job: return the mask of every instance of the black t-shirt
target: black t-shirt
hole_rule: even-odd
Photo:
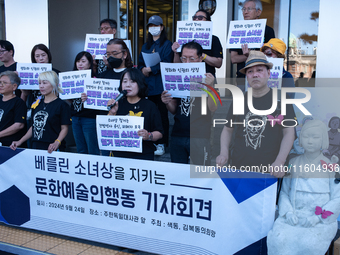
[[[211,50],[203,50],[203,52],[209,56],[215,57],[218,58],[222,58],[223,60],[223,50],[222,46],[218,37],[214,35],[212,35],[212,45]],[[214,75],[215,77],[215,67],[211,66],[206,63],[206,73],[210,73]]]
[[[82,101],[81,98],[76,98],[78,99],[73,99],[71,105],[71,116],[79,117],[92,118],[92,119],[96,118],[96,116],[100,114],[100,111],[91,109],[85,109]]]
[[[187,98],[177,98],[177,109],[174,118],[175,121],[172,132],[172,136],[182,137],[203,138],[210,138],[211,120],[211,112],[207,109],[207,115],[201,115],[201,97],[189,97]]]
[[[32,141],[36,142],[53,143],[58,137],[61,130],[61,125],[70,125],[71,123],[70,108],[68,104],[59,98],[45,105],[43,98],[37,107],[33,110],[32,117]]]
[[[144,127],[140,129],[145,129],[149,132],[158,131],[163,134],[164,133],[162,125],[161,117],[158,109],[155,104],[151,101],[147,99],[143,98],[138,101],[138,102],[134,104],[130,104],[127,100],[127,98],[123,98],[123,99],[119,101],[119,107],[116,115],[120,115],[139,116],[144,117]],[[142,154],[152,153],[155,151],[155,147],[152,141],[144,141],[143,139],[142,146]],[[134,155],[141,153],[129,152],[114,151],[114,156],[121,157],[134,158]]]
[[[106,66],[104,61],[101,59],[100,60],[96,60],[97,64],[97,72],[96,77],[100,76],[99,75],[107,70],[107,66]]]
[[[0,95],[0,131],[4,130],[9,127],[15,123],[21,123],[25,124],[26,122],[26,108],[25,104],[23,100],[17,97],[15,97],[9,100],[4,102],[3,100],[3,96]],[[26,132],[26,128],[23,128],[14,134],[5,137],[1,137],[0,142],[4,144],[2,145],[8,146],[13,142],[11,141],[16,141],[20,140],[22,136],[24,136]]]
[[[111,69],[107,69],[107,70],[99,74],[98,74],[97,78],[109,79],[113,79],[120,80],[121,78],[121,76],[122,72],[126,69],[122,69],[122,71],[120,72],[116,72],[115,70]]]
[[[274,30],[270,27],[266,25],[264,39],[264,43],[267,43],[270,39],[275,38],[275,34]],[[246,78],[244,77],[246,76],[238,71],[245,67],[245,62],[241,62],[243,63],[237,63],[237,78]],[[235,51],[239,54],[237,55],[243,55],[243,53],[242,49],[231,49],[228,51]],[[251,50],[261,50],[258,48],[254,49]]]
[[[11,65],[7,67],[3,66],[5,65],[0,66],[0,74],[5,71],[16,71],[17,66],[17,62],[16,62]]]
[[[16,71],[17,66],[17,62],[16,62],[11,65],[7,67],[3,66],[5,65],[0,66],[0,75],[2,72],[9,71]],[[15,93],[17,97],[21,98],[20,97],[21,95],[21,91],[20,89],[16,89]]]
[[[270,116],[262,116],[253,114],[248,108],[247,99],[247,93],[245,93],[244,100],[244,111],[245,115],[233,115],[233,104],[229,109],[226,120],[229,122],[226,124],[227,128],[231,126],[231,120],[240,124],[233,124],[232,128],[236,128],[236,131],[234,141],[234,147],[232,151],[231,160],[232,165],[237,167],[238,169],[242,166],[250,166],[271,165],[275,160],[278,154],[283,136],[283,126],[277,123],[272,127],[272,121],[269,120]],[[266,110],[271,108],[272,104],[272,89],[266,94],[259,98],[253,98],[253,105],[256,110]],[[292,105],[287,105],[287,111],[284,117],[285,120],[284,125],[289,126],[294,126],[295,122],[287,120],[296,120],[294,110]],[[280,102],[279,101],[275,112],[270,115],[274,117],[279,116],[281,112]],[[244,125],[242,124],[244,120]]]

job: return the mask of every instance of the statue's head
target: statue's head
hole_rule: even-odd
[[[326,149],[328,149],[329,145],[329,141],[327,129],[326,125],[321,121],[319,120],[310,120],[304,124],[301,130],[299,138],[299,142],[300,146],[304,148],[306,152],[313,152],[320,151]]]

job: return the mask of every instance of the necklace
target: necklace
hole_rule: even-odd
[[[50,103],[54,101],[57,97],[53,99],[47,103],[45,103],[45,98],[43,98],[43,110],[47,110],[46,109],[49,104]]]

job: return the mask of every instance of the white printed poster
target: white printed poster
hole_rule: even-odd
[[[112,39],[113,39],[113,34],[86,34],[86,36],[84,50],[85,51],[89,52],[91,55],[95,55],[95,59],[103,59],[103,57],[106,53],[106,47],[108,42]]]
[[[19,89],[32,90],[39,90],[39,86],[38,79],[39,75],[41,72],[50,71],[52,70],[52,64],[48,63],[47,64],[35,63],[17,63],[17,67],[16,71],[18,72],[18,75],[21,79],[21,83],[18,88]]]
[[[212,34],[213,22],[209,21],[177,21],[176,39],[180,46],[177,50],[177,52],[181,52],[181,48],[183,44],[196,40],[194,41],[198,43],[201,45],[203,49],[210,50],[212,46]]]
[[[91,77],[91,70],[81,70],[77,71],[63,72],[59,73],[59,77],[60,85],[63,91],[63,93],[59,93],[59,97],[64,100],[67,99],[71,99],[80,98],[82,93],[86,92],[85,91],[84,86],[85,88],[85,81],[86,79]]]
[[[203,89],[208,89],[204,84],[204,80],[206,71],[204,62],[190,63],[168,63],[160,62],[161,69],[162,79],[164,90],[166,90],[174,97],[178,98],[195,97],[199,97],[203,94],[206,94]]]
[[[257,19],[253,20],[242,20],[230,21],[229,30],[227,40],[227,49],[241,49],[241,45],[248,44],[248,48],[252,49],[255,48],[261,48],[263,44],[266,25],[267,19]]]
[[[96,121],[97,129],[97,134],[99,147],[101,150],[120,151],[135,152],[142,153],[142,137],[138,136],[138,130],[143,129],[144,123],[144,117],[130,116],[117,116],[97,115]]]
[[[120,82],[119,80],[109,79],[108,79],[89,78],[85,80],[85,92],[87,95],[87,99],[84,103],[84,108],[90,109],[101,110],[107,111],[107,103],[110,99],[114,99],[119,95],[119,91],[118,90]]]

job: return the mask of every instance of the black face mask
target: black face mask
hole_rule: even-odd
[[[112,57],[111,55],[107,60],[111,68],[116,68],[120,67],[123,61],[122,59]]]

